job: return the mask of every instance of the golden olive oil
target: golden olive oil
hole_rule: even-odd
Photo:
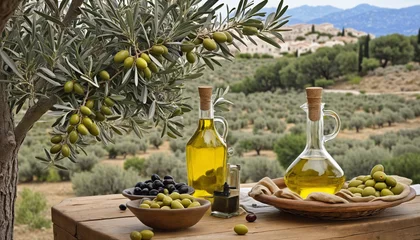
[[[214,191],[223,191],[223,185],[226,181],[227,157],[227,148],[225,143],[218,134],[215,128],[213,119],[200,119],[198,129],[187,144],[186,149],[186,155],[188,175],[188,185],[192,186],[195,190],[194,197],[209,197],[213,196]]]
[[[299,194],[304,200],[310,193],[317,192],[322,192],[327,193],[334,194],[340,190],[345,181],[345,176],[341,174],[333,164],[328,159],[324,158],[301,158],[291,169],[287,172],[284,178],[285,182],[289,189]]]

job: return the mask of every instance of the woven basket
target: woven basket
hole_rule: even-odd
[[[302,201],[289,199],[279,198],[275,196],[262,194],[254,197],[254,199],[263,203],[273,206],[282,211],[285,212],[300,216],[320,219],[337,220],[350,220],[364,218],[377,214],[388,208],[396,206],[415,198],[416,194],[414,189],[410,188],[410,192],[408,196],[402,199],[390,202],[381,201],[381,200],[370,202],[363,202],[340,204],[333,204],[314,201]],[[285,188],[286,186],[282,177],[277,179],[273,179],[273,182],[280,188]]]

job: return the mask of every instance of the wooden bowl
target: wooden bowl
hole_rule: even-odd
[[[122,195],[127,198],[131,200],[136,200],[146,198],[153,198],[157,196],[147,195],[135,195],[133,194],[134,190],[134,186],[133,188],[129,188],[122,191]],[[187,194],[192,195],[195,191],[195,189],[189,186],[188,185],[188,190]],[[130,192],[131,194],[128,193]]]
[[[296,200],[279,198],[275,196],[261,194],[255,197],[256,200],[275,207],[282,211],[301,216],[321,219],[340,220],[358,219],[367,217],[378,213],[388,208],[396,206],[413,199],[416,197],[416,192],[411,187],[409,195],[402,199],[390,202],[382,201],[381,200],[370,202],[364,202],[340,204],[333,204],[314,201],[300,201]],[[279,188],[286,188],[283,178],[278,178],[273,180],[274,182]]]
[[[139,208],[139,206],[143,200],[141,199],[139,200],[134,200],[130,201],[126,204],[130,211],[144,224],[154,229],[169,230],[176,230],[188,228],[196,224],[204,215],[211,205],[210,201],[203,199],[195,199],[202,205],[194,208],[176,209],[151,209]]]

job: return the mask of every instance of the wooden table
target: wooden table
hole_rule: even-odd
[[[253,223],[247,223],[244,216],[228,219],[214,218],[207,213],[198,224],[188,229],[175,232],[163,232],[155,231],[155,239],[191,239],[198,240],[205,239],[214,240],[237,239],[260,239],[264,240],[275,239],[297,239],[301,240],[316,239],[372,239],[409,240],[420,239],[420,195],[413,200],[396,207],[388,209],[377,215],[367,219],[351,221],[326,221],[297,217],[280,211],[259,213],[257,221]],[[67,199],[52,208],[52,218],[54,230],[54,239],[59,240],[106,240],[110,239],[129,240],[130,231],[148,229],[128,210],[120,211],[118,206],[129,201],[121,195],[107,195],[103,196],[82,197]],[[248,234],[244,236],[238,236],[233,231],[233,227],[242,222],[250,228]]]

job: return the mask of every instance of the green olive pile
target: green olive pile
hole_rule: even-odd
[[[139,231],[135,231],[131,232],[130,237],[131,240],[149,240],[153,238],[154,237],[154,233],[150,230],[145,230],[138,232]]]
[[[380,164],[373,167],[371,171],[370,175],[364,176],[359,176],[354,180],[350,181],[348,185],[348,190],[352,192],[356,196],[362,197],[373,196],[377,197],[395,195],[399,195],[404,189],[403,185],[399,183],[392,177],[386,175],[384,171],[384,166]]]
[[[160,193],[152,200],[148,199],[144,199],[141,203],[139,207],[139,208],[158,209],[164,209],[168,210],[173,209],[177,209],[192,208],[201,206],[200,202],[196,201],[194,197],[188,194],[181,194],[177,192],[174,192],[169,195],[165,195],[164,193]]]

